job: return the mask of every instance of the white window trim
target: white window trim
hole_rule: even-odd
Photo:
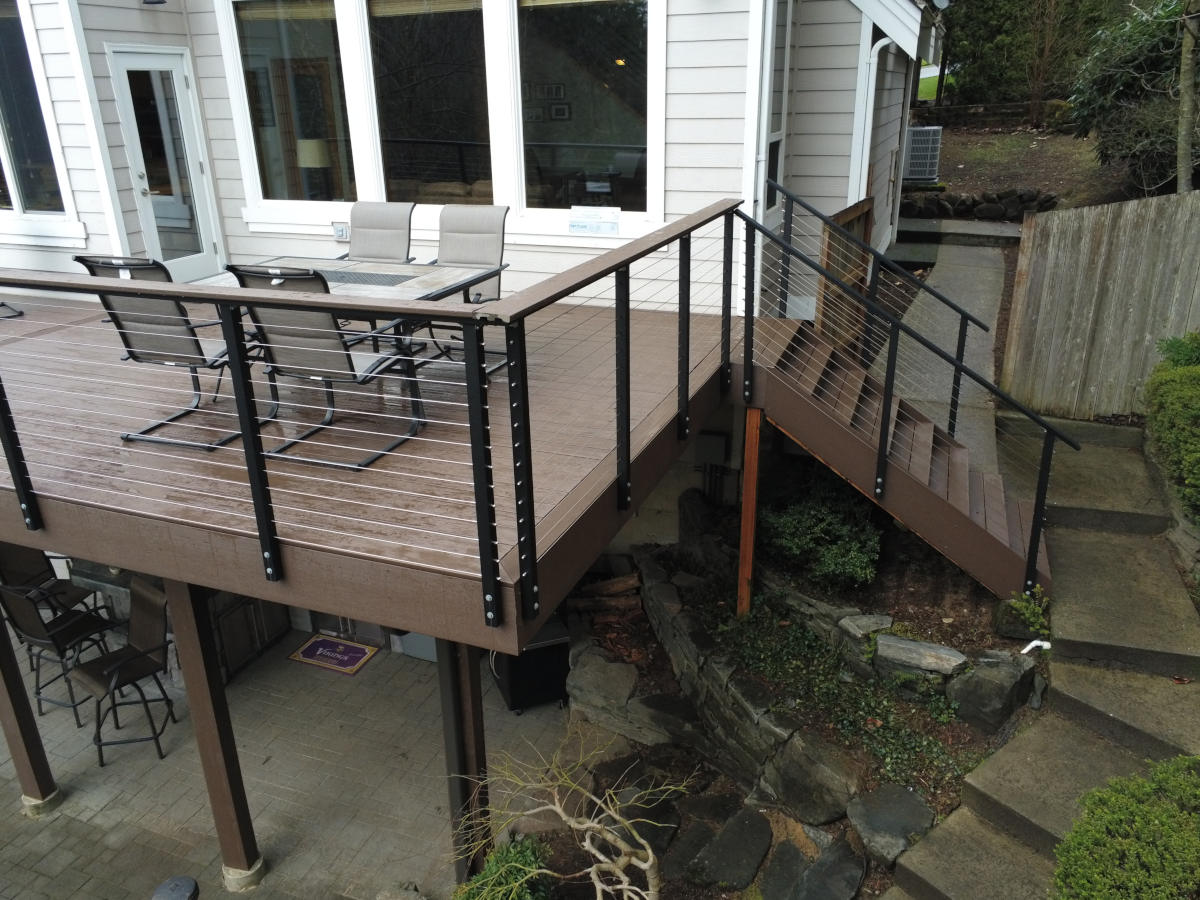
[[[83,248],[86,244],[86,228],[78,218],[60,137],[53,115],[49,87],[29,0],[15,0],[43,121],[45,126],[56,178],[64,208],[62,212],[34,212],[14,210],[0,210],[0,243],[11,245]],[[2,152],[8,179],[16,179],[6,143]],[[11,196],[20,197],[20,191],[15,180],[9,185]]]
[[[529,209],[524,206],[520,102],[515,3],[485,2],[483,8],[485,34],[490,37],[486,61],[493,171],[494,202],[508,205],[507,234],[542,239],[553,236],[559,246],[603,246],[594,236],[569,235],[570,209]],[[332,222],[348,220],[350,203],[333,201],[273,200],[263,198],[241,58],[233,0],[216,0],[215,8],[245,199],[241,214],[249,232],[330,236]],[[379,201],[385,194],[366,8],[364,0],[334,0],[358,198]],[[661,226],[664,222],[666,83],[666,3],[651,3],[647,12],[647,211],[621,211],[615,245]],[[417,204],[412,221],[414,239],[426,233],[436,236],[441,205]]]

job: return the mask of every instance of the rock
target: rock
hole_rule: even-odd
[[[1040,192],[1038,189],[1028,188],[1017,188],[1017,196],[1022,203],[1027,203],[1034,202],[1038,199]]]
[[[996,199],[1002,202],[1011,198],[1016,198],[1018,194],[1018,190],[1014,188],[1006,188],[996,193]]]
[[[628,726],[619,730],[626,738],[650,745],[667,744],[695,744],[698,739],[698,718],[694,707],[688,699],[678,694],[655,694],[629,700],[625,708]]]
[[[1032,709],[1039,710],[1042,706],[1047,685],[1046,679],[1039,673],[1035,671],[1032,688],[1029,699],[1029,704]]]
[[[986,201],[976,206],[974,213],[976,217],[983,220],[991,220],[998,221],[1003,219],[1005,215],[1004,207],[998,203],[990,201]]]
[[[811,863],[796,843],[784,840],[776,846],[765,867],[759,884],[762,900],[791,900],[795,887]]]
[[[620,805],[620,813],[628,819],[637,820],[633,830],[648,843],[657,857],[661,859],[675,835],[680,825],[680,815],[674,804],[667,799],[648,805],[634,802],[642,789],[631,786],[617,792],[617,800]],[[624,828],[619,828],[618,833],[628,842],[636,844],[636,839]]]
[[[981,194],[982,203],[988,203],[995,204],[999,202],[999,197],[996,193],[986,191]]]
[[[846,635],[855,640],[861,640],[866,638],[872,633],[884,630],[892,626],[893,617],[885,615],[857,615],[846,617],[838,622],[838,626]]]
[[[997,634],[1011,639],[1025,641],[1044,638],[1044,635],[1032,629],[1019,614],[1012,599],[1005,599],[996,604],[994,615],[994,628]]]
[[[671,579],[671,584],[683,591],[694,590],[702,588],[709,584],[709,580],[705,578],[686,572],[677,572]]]
[[[1014,194],[1004,199],[1001,204],[1004,210],[1005,218],[1010,219],[1019,219],[1022,212],[1022,203],[1018,197]]]
[[[566,684],[568,695],[573,706],[623,709],[632,694],[637,676],[636,667],[631,664],[606,661],[600,649],[592,647],[582,653],[568,674]]]
[[[804,873],[792,896],[794,900],[854,900],[866,871],[865,861],[856,855],[848,843],[843,839],[836,842],[817,859]]]
[[[752,882],[771,845],[772,833],[768,819],[756,810],[745,807],[725,824],[715,838],[696,855],[689,870],[690,876],[704,884],[725,886],[740,891]]]
[[[765,765],[762,777],[762,788],[797,818],[815,824],[824,824],[840,818],[845,814],[846,804],[858,791],[859,783],[855,768],[840,748],[798,731],[793,735]]]
[[[972,197],[962,197],[954,206],[954,212],[957,217],[963,218],[973,216],[976,205]]]
[[[676,805],[680,812],[693,818],[722,823],[729,820],[744,805],[738,794],[728,793],[718,793],[716,794],[707,794],[685,795],[678,800]]]
[[[963,720],[993,732],[1005,723],[1015,709],[1026,701],[1032,689],[1034,673],[1034,662],[1028,656],[1018,655],[1007,660],[989,660],[970,671],[961,674],[951,680],[947,687],[947,697],[958,705],[957,714]]]
[[[940,217],[950,217],[954,214],[954,209],[953,205],[944,199],[937,199],[937,209]]]
[[[904,217],[916,217],[918,210],[918,206],[915,201],[907,197],[901,199],[900,208],[900,215]]]
[[[966,656],[954,649],[931,643],[902,638],[894,635],[883,634],[877,638],[875,660],[876,666],[889,672],[901,670],[932,672],[942,675],[953,675],[965,669],[969,663]]]
[[[847,816],[861,839],[870,859],[889,868],[893,866],[898,855],[909,847],[911,836],[923,836],[933,824],[934,813],[917,793],[895,784],[884,784],[872,792],[857,797],[848,804]]]
[[[678,838],[674,841],[661,861],[662,865],[661,870],[664,879],[670,881],[680,880],[688,876],[693,862],[699,853],[703,849],[713,840],[715,833],[713,827],[704,822],[696,822],[680,834]]]

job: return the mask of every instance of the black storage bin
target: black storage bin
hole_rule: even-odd
[[[550,702],[564,703],[566,699],[565,681],[569,670],[569,635],[566,626],[558,618],[551,618],[518,657],[493,651],[490,655],[491,669],[498,687],[509,709],[519,713],[528,708]]]

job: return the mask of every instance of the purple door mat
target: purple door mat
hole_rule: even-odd
[[[359,670],[377,651],[376,647],[324,635],[316,634],[289,656],[290,659],[351,675],[356,674]]]

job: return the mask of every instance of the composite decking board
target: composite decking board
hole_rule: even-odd
[[[0,376],[4,377],[37,491],[74,503],[243,536],[256,535],[240,440],[215,451],[120,441],[118,432],[138,428],[183,406],[191,397],[187,373],[124,361],[117,334],[94,302],[69,298],[44,305],[21,297],[24,318],[0,321]],[[419,375],[430,423],[419,435],[364,471],[352,472],[275,459],[267,463],[282,543],[478,579],[477,540],[464,390],[460,363],[423,365]],[[541,554],[557,541],[570,540],[573,520],[615,479],[615,371],[612,309],[560,302],[531,316],[526,325],[535,497]],[[677,321],[673,313],[632,310],[631,416],[634,453],[674,416],[677,369]],[[290,451],[325,457],[355,456],[386,439],[373,433],[406,428],[407,398],[394,378],[338,393],[335,427]],[[502,557],[515,545],[515,498],[506,371],[492,375],[488,394],[498,546]],[[319,418],[323,403],[319,391],[281,378],[282,419],[263,427],[264,446],[269,448]],[[91,443],[84,454],[59,441],[44,397],[62,392],[76,373],[104,382],[105,390],[79,404],[65,433]],[[706,383],[719,364],[720,316],[696,315],[691,323],[690,391]],[[212,424],[212,432],[237,430],[227,378],[215,409],[208,400],[215,380],[204,378],[205,400],[193,420]],[[488,346],[503,347],[503,329],[489,326],[484,333]],[[260,365],[252,367],[256,398],[267,396]],[[356,447],[352,454],[338,450],[339,439]],[[180,435],[182,426],[171,425],[162,432]],[[419,499],[396,495],[400,490],[420,493]],[[382,413],[399,416],[379,424]]]

